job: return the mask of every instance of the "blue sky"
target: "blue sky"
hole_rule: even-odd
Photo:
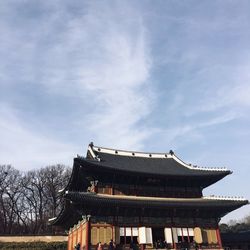
[[[77,154],[85,155],[88,143],[93,141],[95,145],[132,150],[159,152],[168,152],[171,148],[182,159],[195,165],[211,167],[229,167],[234,173],[203,192],[207,195],[212,194],[220,195],[243,196],[249,199],[250,123],[250,1],[89,1],[8,1],[0,2],[0,164],[11,164],[22,171],[57,163],[72,165],[73,157]],[[240,219],[250,214],[249,205],[226,216],[223,220]]]

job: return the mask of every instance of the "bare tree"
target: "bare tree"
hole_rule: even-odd
[[[6,233],[9,234],[13,233],[13,226],[17,224],[18,224],[17,207],[18,201],[20,197],[20,195],[21,187],[20,189],[21,176],[20,172],[9,165],[3,165],[1,166],[0,167],[0,175],[1,177],[0,182],[1,186],[0,191],[0,206],[2,227],[2,233]]]
[[[51,232],[51,227],[48,226],[48,219],[57,215],[61,208],[61,197],[59,190],[65,187],[69,179],[70,173],[70,169],[64,166],[58,164],[35,170],[24,173],[22,173],[9,165],[0,165],[0,225],[1,223],[0,233],[5,234],[12,234],[16,233],[29,234],[42,234]]]
[[[52,217],[56,216],[56,214],[58,214],[61,209],[61,194],[59,191],[63,189],[66,186],[70,176],[70,170],[63,165],[55,165],[44,167],[46,168],[41,169],[40,174],[43,175],[45,182],[44,197],[45,195],[45,205],[47,216]]]

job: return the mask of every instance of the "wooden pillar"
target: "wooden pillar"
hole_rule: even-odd
[[[173,216],[171,216],[171,228],[172,234],[173,244],[173,248],[176,249],[176,243],[173,235],[173,231],[174,221]],[[175,230],[176,230],[176,229],[175,228]]]
[[[184,242],[183,229],[182,227],[181,229],[181,234],[182,242]]]
[[[76,243],[77,245],[79,241],[77,240],[79,240],[78,237],[79,231],[79,227],[77,225],[76,230]]]
[[[69,232],[68,237],[68,250],[71,250],[72,248],[72,232]]]
[[[216,231],[217,240],[220,248],[222,248],[222,241],[221,240],[219,228],[217,228]]]
[[[79,242],[82,248],[82,228],[83,226],[81,221],[80,225],[80,229],[79,227],[80,233],[80,239],[78,239],[78,243]]]
[[[124,243],[126,246],[126,227],[124,227]]]
[[[189,228],[187,228],[188,241],[190,243],[189,230]]]
[[[145,245],[143,244],[140,245],[140,250],[144,250],[145,249]]]
[[[71,241],[71,249],[69,250],[74,249],[74,228],[71,232],[71,238],[72,236]]]
[[[90,241],[89,243],[90,239],[91,227],[90,218],[88,218],[86,224],[86,241],[85,250],[89,250],[90,248],[89,249]]]
[[[176,249],[175,238],[174,240],[173,233],[173,227],[172,229],[173,224],[172,222],[171,227],[171,231],[172,241],[172,245],[174,249]],[[171,217],[171,221],[174,221],[172,219]]]

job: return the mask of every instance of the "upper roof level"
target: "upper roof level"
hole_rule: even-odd
[[[100,166],[113,169],[115,171],[121,171],[132,172],[155,175],[172,176],[216,176],[222,178],[227,175],[232,173],[231,171],[225,168],[207,168],[195,166],[191,164],[186,163],[176,156],[172,150],[168,153],[148,153],[113,149],[95,146],[91,143],[88,148],[87,155],[87,160],[89,160]]]

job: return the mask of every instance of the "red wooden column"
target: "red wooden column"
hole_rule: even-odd
[[[173,234],[173,229],[171,226],[171,231],[172,241],[172,245],[174,249],[176,249],[176,245],[175,240]],[[173,226],[173,223],[172,224]]]
[[[71,241],[72,241],[72,234],[73,233],[69,232],[68,237],[68,250],[71,250],[72,249],[71,245],[72,245]],[[70,243],[71,243],[71,244],[70,244]]]
[[[77,240],[79,240],[78,237],[79,228],[77,226],[76,229],[76,243],[77,245],[79,241]]]
[[[218,227],[216,230],[216,232],[218,243],[220,247],[221,249],[222,247],[222,243],[219,229]]]
[[[188,239],[188,243],[190,243],[189,228],[187,228]]]
[[[90,233],[91,227],[90,216],[87,216],[86,229],[86,243],[85,250],[89,250],[90,248],[89,249],[90,241],[89,243],[90,237]]]
[[[140,250],[144,250],[145,249],[145,245],[143,244],[140,245]]]
[[[124,227],[124,243],[126,246],[126,227]]]
[[[80,229],[79,227],[80,233],[80,239],[78,239],[78,243],[79,242],[82,248],[82,228],[83,226],[81,221],[80,224]]]
[[[182,236],[181,234],[182,240],[182,242],[184,242],[183,229],[184,228],[181,228],[181,232]]]
[[[171,228],[172,238],[173,244],[173,248],[176,249],[176,244],[173,233],[173,228],[174,224],[173,217],[171,217]],[[175,229],[176,231],[176,228]]]
[[[70,250],[74,248],[74,236],[73,238],[74,229],[72,229],[71,234],[71,244],[70,248],[71,246]]]

